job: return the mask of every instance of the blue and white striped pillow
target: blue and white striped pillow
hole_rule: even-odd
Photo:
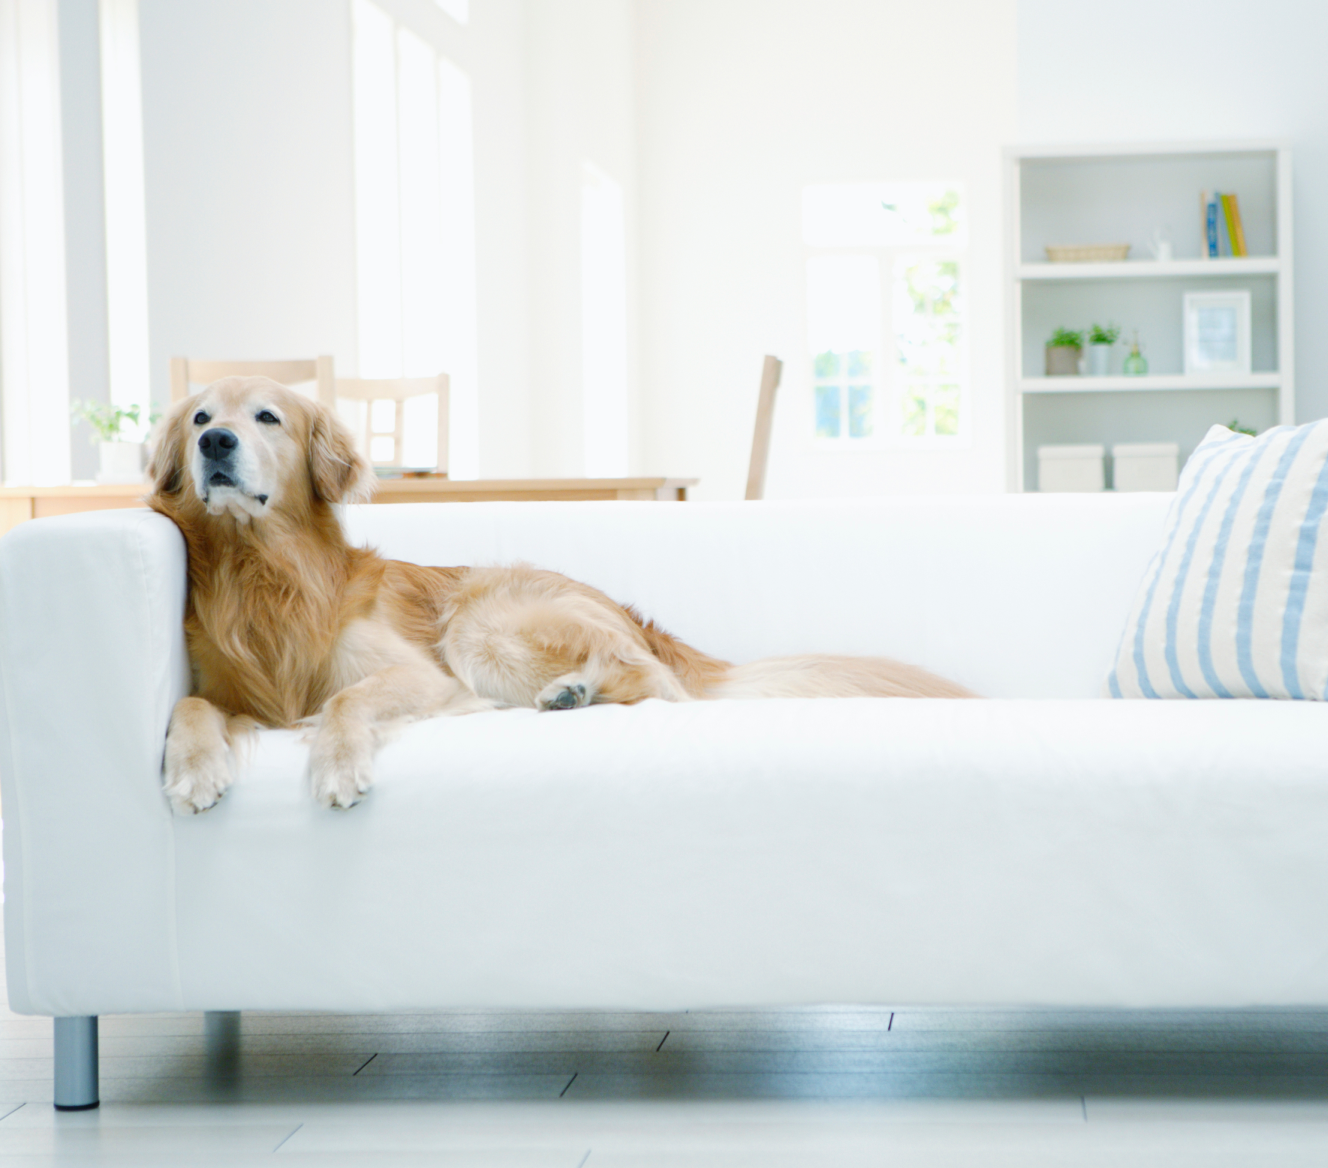
[[[1328,699],[1328,536],[1323,537],[1328,501],[1328,419],[1300,427],[1281,426],[1253,439],[1214,425],[1186,464],[1166,526],[1163,543],[1150,565],[1133,604],[1106,690],[1112,697],[1189,698],[1234,697]]]

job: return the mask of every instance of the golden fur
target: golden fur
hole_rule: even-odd
[[[562,709],[597,702],[775,696],[971,696],[960,687],[914,667],[879,659],[810,657],[765,661],[737,667],[701,653],[591,587],[530,566],[432,568],[389,560],[347,543],[331,505],[368,497],[375,480],[332,412],[266,378],[225,378],[171,409],[155,434],[150,505],[177,523],[187,541],[189,572],[186,632],[195,692],[176,706],[167,735],[164,788],[178,811],[201,811],[213,805],[231,782],[229,748],[247,725],[289,726],[318,717],[309,763],[313,793],[326,806],[349,807],[371,786],[373,754],[387,725],[402,720],[502,706]]]

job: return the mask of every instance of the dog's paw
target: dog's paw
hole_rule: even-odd
[[[310,779],[313,796],[321,806],[334,809],[347,809],[355,805],[373,785],[372,752],[324,729],[316,737],[310,755]]]
[[[217,803],[234,780],[225,753],[197,751],[182,751],[174,757],[168,743],[164,780],[164,791],[177,814],[195,814],[208,810]]]
[[[536,697],[536,707],[541,710],[555,710],[572,709],[589,704],[593,696],[593,692],[580,674],[569,674],[557,679],[544,688]]]

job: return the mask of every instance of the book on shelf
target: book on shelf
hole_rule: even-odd
[[[1242,224],[1236,195],[1224,193],[1221,197],[1227,226],[1232,256],[1247,256],[1247,252]]]
[[[1233,194],[1214,191],[1204,191],[1201,195],[1201,223],[1203,235],[1203,254],[1208,258],[1218,258],[1224,256],[1242,257],[1248,255],[1237,196]]]

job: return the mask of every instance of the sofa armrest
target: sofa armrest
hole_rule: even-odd
[[[187,561],[183,539],[171,521],[147,510],[118,510],[31,521],[0,540],[0,779],[4,824],[6,964],[11,1008],[21,1012],[67,1015],[159,1008],[179,996],[174,933],[172,816],[160,785],[165,732],[174,703],[190,689],[183,629]]]

